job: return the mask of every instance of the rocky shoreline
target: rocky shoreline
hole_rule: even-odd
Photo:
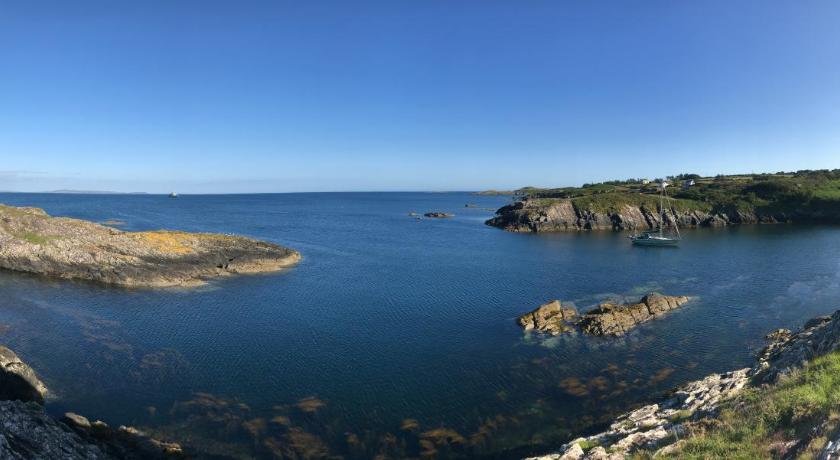
[[[39,208],[0,206],[0,268],[61,278],[86,280],[127,287],[150,287],[191,286],[201,284],[211,279],[236,274],[264,273],[285,269],[298,263],[301,257],[297,251],[274,244],[238,236],[170,231],[129,232],[78,219],[52,217]]]
[[[840,309],[832,315],[815,318],[809,321],[796,333],[783,329],[775,331],[767,336],[769,344],[760,352],[755,366],[720,374],[714,374],[682,386],[674,391],[670,397],[661,402],[644,406],[617,417],[606,431],[576,439],[564,445],[556,453],[530,458],[540,460],[614,460],[626,458],[643,451],[654,457],[672,455],[679,457],[682,440],[691,428],[706,423],[713,423],[721,403],[741,393],[745,388],[757,388],[777,382],[783,377],[794,373],[812,359],[840,349]],[[802,439],[796,444],[787,447],[789,454],[784,458],[794,458],[797,447],[807,445],[810,439]],[[836,439],[824,447],[820,458],[828,458],[838,444]],[[819,426],[812,429],[811,439],[831,434],[822,432]]]
[[[690,299],[684,296],[667,296],[657,293],[649,293],[635,303],[619,304],[608,302],[604,303],[580,316],[574,307],[564,305],[558,300],[544,304],[534,310],[519,317],[517,321],[524,330],[533,330],[554,335],[579,330],[585,334],[597,336],[619,336],[623,335],[638,325],[658,317],[687,303]]]
[[[501,208],[496,211],[496,216],[486,221],[487,225],[514,232],[557,232],[591,230],[640,231],[658,228],[662,219],[658,209],[628,204],[623,204],[614,209],[603,211],[582,208],[571,199],[546,200],[542,199],[526,199]],[[790,222],[796,217],[782,213],[774,214],[760,214],[736,210],[728,212],[712,212],[699,209],[680,209],[672,207],[665,210],[665,220],[666,226],[676,222],[679,227],[721,227],[737,224],[771,223]]]
[[[56,458],[69,459],[173,459],[186,458],[180,444],[159,441],[132,427],[121,426],[115,429],[100,421],[91,422],[79,414],[67,413],[60,421],[45,413],[44,401],[50,392],[33,370],[10,349],[0,346],[0,422],[0,457],[6,459]]]

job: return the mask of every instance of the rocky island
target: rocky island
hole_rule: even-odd
[[[616,418],[606,431],[575,439],[561,447],[558,452],[535,458],[541,460],[617,460],[627,458],[809,458],[832,459],[840,456],[840,421],[836,416],[836,395],[840,384],[840,310],[829,316],[818,317],[809,321],[796,333],[782,329],[767,335],[769,343],[759,354],[755,366],[719,374],[713,374],[678,388],[663,401],[641,407]]]
[[[638,325],[660,316],[687,303],[690,299],[684,296],[667,296],[656,293],[651,293],[644,296],[637,303],[619,304],[608,302],[604,303],[580,316],[574,307],[563,305],[558,299],[542,305],[536,309],[519,317],[517,322],[526,330],[534,330],[556,335],[577,330],[589,335],[600,336],[619,336],[623,335]]]
[[[436,211],[432,212],[428,212],[424,214],[425,217],[430,218],[449,218],[454,217],[454,214],[449,213],[445,212]]]
[[[28,207],[15,207],[0,205],[0,268],[61,278],[86,280],[128,287],[192,286],[210,279],[229,275],[277,271],[294,265],[302,258],[298,252],[278,245],[242,237],[218,234],[162,231],[129,232],[78,219],[49,216],[43,209]]]
[[[657,184],[645,179],[633,179],[554,189],[524,188],[517,192],[517,201],[498,209],[495,216],[487,221],[488,225],[515,232],[555,232],[589,230],[645,230],[659,228],[664,213],[665,227],[676,224],[681,227],[718,227],[740,224],[795,222],[832,223],[840,222],[840,170],[808,171],[787,173],[702,177],[695,174],[683,174],[665,179],[672,185],[664,212],[660,212]]]

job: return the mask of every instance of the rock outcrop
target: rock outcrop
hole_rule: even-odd
[[[619,205],[614,209],[604,211],[582,208],[571,199],[526,199],[498,209],[495,217],[488,220],[485,224],[515,232],[553,232],[591,230],[634,230],[638,231],[658,228],[662,219],[658,209],[628,204]],[[730,212],[709,212],[699,209],[690,210],[686,209],[669,208],[665,210],[665,226],[676,224],[681,227],[717,227],[745,223],[774,223],[788,221],[790,216],[780,215],[762,215],[734,210]]]
[[[17,400],[25,402],[34,402],[39,404],[43,404],[47,391],[46,387],[37,376],[30,366],[21,361],[17,355],[11,350],[4,346],[0,346],[0,400]]]
[[[799,368],[812,359],[840,349],[840,310],[829,316],[817,317],[807,322],[800,331],[795,333],[781,328],[767,335],[768,345],[760,352],[755,366],[722,374],[713,374],[703,379],[689,383],[674,391],[671,397],[660,403],[647,405],[616,418],[607,431],[576,439],[564,445],[555,453],[532,458],[546,460],[568,460],[623,459],[631,456],[637,451],[655,452],[653,457],[666,453],[679,455],[680,439],[692,423],[706,423],[716,415],[722,402],[735,396],[745,388],[771,383]],[[813,435],[832,436],[818,458],[840,458],[840,441],[835,432],[821,434],[820,427],[814,427]]]
[[[51,217],[39,208],[19,208],[0,205],[0,268],[49,276],[93,281],[129,287],[185,286],[199,284],[209,279],[227,275],[275,271],[292,266],[300,260],[299,252],[273,244],[237,236],[169,231],[128,232],[78,219]]]
[[[517,322],[526,330],[534,330],[547,333],[554,335],[573,330],[577,317],[577,312],[573,307],[563,306],[559,300],[555,300],[542,305],[536,309],[519,317]]]
[[[833,315],[816,317],[808,321],[799,332],[793,333],[788,330],[782,329],[775,331],[767,336],[769,343],[760,353],[755,371],[756,380],[762,382],[772,382],[798,368],[807,362],[814,358],[840,349],[840,311],[836,311]]]
[[[647,405],[618,417],[606,431],[590,436],[576,439],[565,445],[556,453],[534,458],[545,460],[569,460],[624,459],[637,450],[654,451],[666,445],[674,443],[685,431],[683,423],[714,414],[720,402],[737,394],[749,383],[749,367],[724,374],[713,374],[701,380],[692,382],[676,390],[671,397],[660,403]],[[583,446],[591,447],[588,451],[584,451]]]
[[[623,304],[605,303],[583,315],[579,324],[582,331],[587,334],[601,336],[621,336],[639,324],[643,323],[662,315],[683,305],[689,301],[689,297],[681,296],[666,296],[656,293],[652,293],[643,297],[638,303],[630,304]]]
[[[60,421],[45,413],[43,403],[47,389],[31,368],[20,360],[14,352],[5,347],[0,346],[0,434],[0,458],[7,459],[143,459],[171,459],[184,457],[184,452],[178,444],[159,441],[148,436],[135,428],[122,426],[114,430],[100,420],[92,423],[82,416],[70,412]]]
[[[519,317],[517,321],[525,330],[534,330],[555,335],[566,332],[571,332],[577,329],[586,334],[597,336],[619,336],[623,335],[638,325],[660,316],[687,303],[690,299],[684,296],[667,296],[657,293],[650,293],[641,298],[640,302],[627,304],[603,303],[596,308],[582,315],[578,315],[577,311],[572,307],[562,305],[559,299],[545,304],[530,312]]]
[[[454,214],[443,212],[428,212],[423,215],[428,218],[449,218],[454,217]]]

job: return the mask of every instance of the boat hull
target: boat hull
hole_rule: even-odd
[[[631,238],[634,245],[645,246],[677,246],[680,240],[668,238]]]

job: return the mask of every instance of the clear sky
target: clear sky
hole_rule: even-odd
[[[840,167],[840,2],[833,0],[682,1],[438,0],[165,1],[114,2],[11,0],[0,4],[0,189],[25,191],[63,189],[169,192],[237,192],[379,190],[453,190],[571,185],[615,178],[652,177],[685,172],[708,174]]]

